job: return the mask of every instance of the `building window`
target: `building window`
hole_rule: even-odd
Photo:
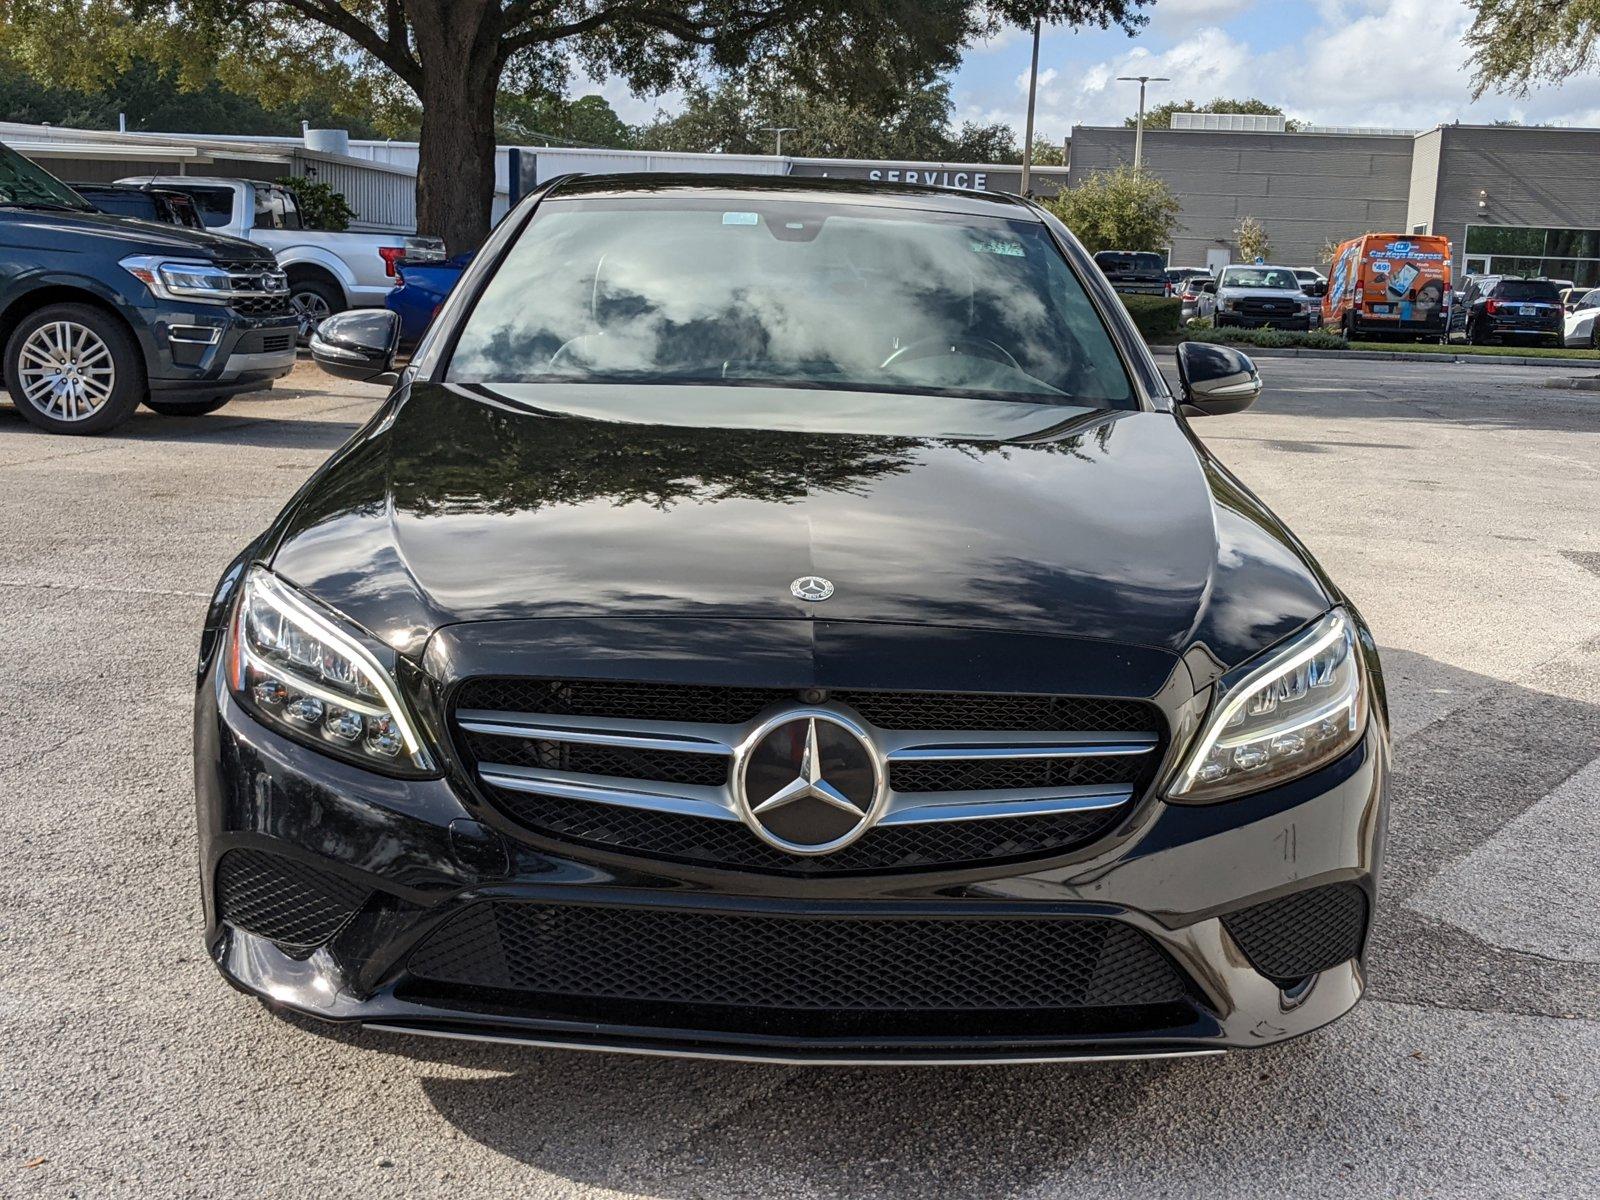
[[[1600,230],[1474,225],[1466,227],[1465,253],[1475,259],[1482,257],[1486,262],[1485,273],[1568,279],[1580,285],[1600,285]]]
[[[1429,231],[1429,227],[1427,223],[1415,224],[1411,229],[1412,235],[1426,235]]]

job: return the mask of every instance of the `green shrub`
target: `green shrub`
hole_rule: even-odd
[[[309,178],[283,177],[273,181],[294,193],[304,228],[321,231],[344,232],[358,213],[349,206],[344,195],[325,182]]]
[[[1169,338],[1178,333],[1181,313],[1181,300],[1149,295],[1123,294],[1120,297],[1143,337],[1147,340]]]
[[[1349,348],[1347,341],[1340,335],[1322,330],[1296,331],[1268,328],[1192,328],[1184,332],[1184,340],[1248,345],[1266,348],[1299,348],[1329,350],[1345,350]]]

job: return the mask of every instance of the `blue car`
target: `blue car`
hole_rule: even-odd
[[[400,342],[402,350],[408,351],[418,343],[445,299],[473,257],[469,252],[443,261],[417,262],[402,259],[396,265],[397,283],[385,300],[386,307],[398,314],[400,321]]]

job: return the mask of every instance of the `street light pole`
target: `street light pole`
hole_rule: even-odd
[[[1170,77],[1136,76],[1138,77],[1117,77],[1119,81],[1139,82],[1140,86],[1138,110],[1136,121],[1136,132],[1133,167],[1136,173],[1141,169],[1142,159],[1142,143],[1147,82],[1170,81]]]
[[[1032,52],[1026,121],[1024,155],[1022,164],[1020,188],[1022,194],[1027,195],[1029,191],[1031,167],[1033,152],[1035,110],[1041,28],[1041,18],[1036,17],[1033,29]]]
[[[782,157],[782,138],[785,133],[798,131],[796,127],[761,127],[761,131],[774,133],[776,138],[775,156]]]

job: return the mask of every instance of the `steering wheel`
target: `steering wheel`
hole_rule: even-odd
[[[880,369],[886,369],[896,364],[933,356],[942,353],[951,354],[977,352],[974,356],[996,361],[1016,370],[1022,369],[1016,359],[1004,347],[989,339],[971,336],[950,337],[942,335],[932,335],[907,344],[894,351],[881,364]]]

